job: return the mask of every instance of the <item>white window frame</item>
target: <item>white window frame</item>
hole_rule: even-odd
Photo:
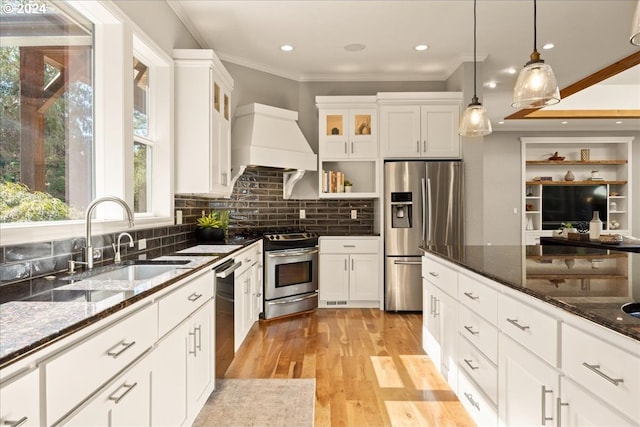
[[[152,208],[149,212],[135,216],[135,229],[173,225],[174,192],[173,183],[173,60],[165,53],[111,1],[72,0],[64,2],[92,21],[94,25],[94,172],[95,198],[112,195],[122,198],[133,207],[133,90],[131,65],[135,50],[154,71],[154,85],[150,89],[150,122],[154,123],[153,133],[155,137],[153,153],[152,190]],[[0,224],[0,246],[65,239],[84,236],[85,230],[84,220],[36,222],[26,224]],[[106,203],[98,206],[94,215],[93,233],[100,234],[120,231],[129,228],[120,207],[113,203]]]

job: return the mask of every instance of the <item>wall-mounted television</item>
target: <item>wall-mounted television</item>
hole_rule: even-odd
[[[607,220],[607,186],[603,184],[598,185],[556,185],[542,186],[542,230],[551,230],[560,228],[561,224],[571,222],[575,227],[577,223],[587,223],[592,219],[594,210],[599,212],[599,217],[603,223],[603,228],[606,228]]]

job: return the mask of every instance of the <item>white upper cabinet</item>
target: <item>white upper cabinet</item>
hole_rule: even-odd
[[[321,108],[319,115],[319,130],[320,152],[324,158],[344,159],[351,158],[376,158],[378,153],[377,134],[377,111],[375,105],[371,108]]]
[[[380,143],[382,154],[385,159],[402,158],[457,158],[461,157],[460,140],[458,129],[462,97],[460,92],[444,92],[440,93],[379,93],[378,98],[380,106]]]
[[[233,80],[213,51],[204,49],[178,49],[174,51],[175,67],[175,181],[175,192],[229,197],[233,188],[231,177],[230,122],[230,113],[231,93],[234,85]]]

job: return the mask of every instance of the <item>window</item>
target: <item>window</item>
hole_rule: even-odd
[[[5,1],[1,12],[2,16],[0,58],[1,81],[0,88],[0,141],[0,223],[25,223],[41,221],[58,221],[79,218],[93,196],[93,115],[92,24],[82,17],[74,16],[49,2],[38,2],[39,9],[29,9],[34,13],[26,13],[26,7],[35,3]]]
[[[133,85],[134,103],[133,107],[134,139],[133,151],[134,171],[134,213],[143,213],[148,211],[151,205],[149,198],[152,193],[151,189],[152,152],[152,141],[149,130],[149,67],[143,63],[139,58],[133,57]]]
[[[11,14],[10,9],[19,4],[26,5],[25,0],[3,0],[0,48],[0,121],[0,191],[6,188],[21,195],[0,193],[0,215],[11,214],[8,219],[0,218],[0,246],[65,238],[84,235],[84,213],[87,205],[95,198],[110,195],[120,196],[134,208],[136,227],[165,226],[173,223],[173,136],[173,110],[172,59],[149,38],[111,1],[36,1],[42,7],[37,14]],[[120,208],[114,204],[102,204],[96,210],[95,234],[121,231],[126,225]],[[21,210],[13,207],[25,193],[30,198]],[[135,72],[133,86],[131,82],[132,58]],[[31,216],[23,213],[33,207]]]

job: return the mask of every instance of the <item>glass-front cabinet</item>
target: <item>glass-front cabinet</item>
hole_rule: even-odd
[[[378,157],[379,153],[377,125],[377,111],[376,96],[319,96],[315,98],[319,111],[319,190],[320,198],[374,198],[378,196],[379,183],[378,172]]]

